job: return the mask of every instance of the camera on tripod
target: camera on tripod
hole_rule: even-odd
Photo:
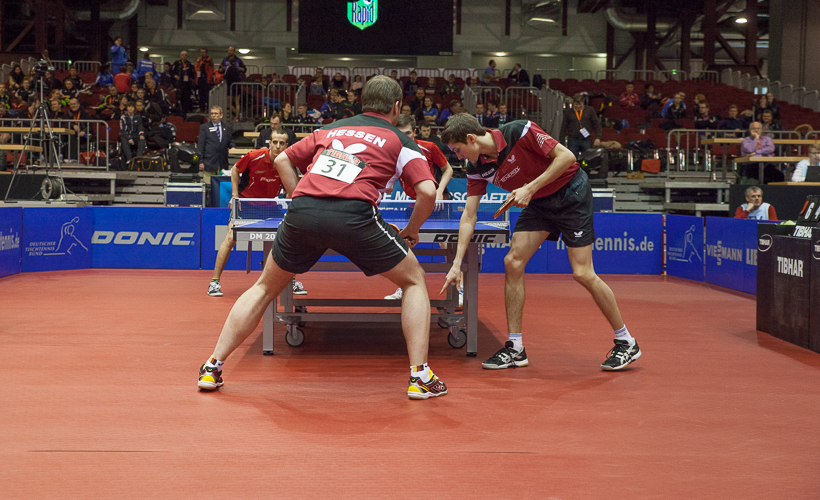
[[[42,59],[34,63],[33,68],[36,77],[39,78],[44,77],[46,72],[55,72],[55,67],[50,65],[48,61]]]

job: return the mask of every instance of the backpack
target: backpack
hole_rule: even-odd
[[[532,80],[532,86],[538,88],[538,89],[542,89],[546,82],[540,74],[534,74]]]

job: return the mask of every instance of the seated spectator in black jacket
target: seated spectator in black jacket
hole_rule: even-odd
[[[413,115],[417,123],[423,122],[422,108],[421,107],[414,109],[408,104],[404,104],[406,105],[402,105],[401,114]]]
[[[754,121],[762,121],[762,114],[764,110],[771,109],[766,95],[760,95],[757,99],[757,103],[755,104],[754,111]]]
[[[509,78],[514,80],[516,83],[516,85],[525,87],[530,86],[530,79],[527,72],[523,70],[521,64],[516,63],[513,68],[513,69],[509,75]]]
[[[420,85],[418,80],[416,71],[411,71],[408,80],[404,84],[404,95],[407,96],[416,94],[416,90],[418,89]]]
[[[78,96],[79,90],[74,84],[74,80],[70,79],[66,79],[63,84],[63,88],[61,92],[63,99],[70,99]]]
[[[764,134],[771,131],[782,131],[783,127],[781,123],[773,119],[773,111],[770,109],[766,109],[761,113],[762,121],[761,121]]]
[[[448,94],[461,94],[461,89],[456,83],[456,78],[454,74],[452,74],[448,77],[448,81],[444,84],[439,93],[443,96],[445,96]]]
[[[410,100],[408,104],[410,105],[412,111],[414,112],[418,109],[423,108],[424,102],[425,92],[424,94],[424,89],[420,88],[416,88],[414,92],[415,96]]]
[[[127,164],[131,162],[134,156],[138,157],[144,155],[145,145],[145,130],[141,116],[136,113],[136,108],[135,103],[129,102],[126,106],[126,112],[120,119],[120,135],[123,161]]]
[[[69,100],[69,108],[66,112],[62,114],[62,118],[67,121],[68,128],[75,130],[75,135],[68,140],[66,157],[75,160],[79,159],[79,151],[78,146],[84,150],[88,140],[92,135],[88,123],[84,123],[79,120],[89,120],[90,116],[83,110],[79,101],[75,96]],[[79,141],[73,138],[79,138]]]
[[[661,95],[654,90],[654,85],[650,83],[645,83],[645,92],[642,97],[641,95],[640,104],[643,109],[648,109],[658,107],[660,107],[661,103]]]
[[[719,127],[720,117],[709,112],[709,104],[705,101],[699,102],[698,112],[694,118],[694,123],[695,129],[708,129],[717,130]]]
[[[673,101],[669,107],[666,112],[666,118],[669,120],[674,120],[684,118],[686,117],[686,108],[682,101],[683,101],[683,96],[680,92],[674,96]]]
[[[498,108],[498,125],[499,127],[513,120],[512,115],[508,112],[507,105],[502,103]]]
[[[736,105],[733,104],[728,107],[728,117],[720,122],[720,129],[725,130],[745,131],[748,126],[745,120],[738,116],[738,109]]]
[[[36,93],[31,84],[31,80],[28,78],[24,78],[20,87],[16,92],[15,95],[22,103],[32,104],[32,102],[36,97]]]
[[[330,89],[345,90],[346,88],[346,84],[341,73],[337,72],[334,76],[330,83]]]
[[[361,103],[358,102],[358,94],[352,90],[347,93],[347,99],[342,103],[346,110],[351,111],[353,115],[359,115],[363,112]]]
[[[286,128],[282,126],[282,119],[278,114],[274,114],[271,118],[270,123],[270,127],[260,131],[260,135],[255,142],[255,148],[257,149],[269,147],[272,134],[278,134],[285,133],[288,137],[288,144],[293,144],[298,140],[293,130],[289,127]]]
[[[298,105],[297,110],[297,114],[295,117],[295,123],[304,124],[312,124],[316,123],[316,120],[307,114],[307,105],[303,103]]]
[[[775,103],[775,99],[773,93],[769,92],[766,95],[769,108],[772,110],[773,118],[774,121],[780,121],[780,113],[779,106]]]
[[[7,109],[11,108],[12,95],[8,92],[4,83],[0,83],[0,106],[1,106]]]
[[[165,92],[157,86],[155,81],[153,80],[146,79],[146,85],[143,91],[143,96],[146,101],[157,103],[162,109],[165,114],[168,107]]]
[[[83,87],[83,83],[82,79],[78,75],[77,68],[73,65],[69,69],[69,74],[63,84],[65,84],[65,81],[72,81],[76,89],[81,90]]]
[[[50,71],[46,71],[43,78],[44,93],[48,93],[54,89],[62,89],[62,82],[54,76],[54,74]]]
[[[164,87],[169,90],[173,89],[175,81],[174,75],[171,70],[171,63],[165,61],[163,72],[160,74],[159,79],[160,85]]]

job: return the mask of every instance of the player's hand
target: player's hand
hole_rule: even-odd
[[[446,276],[444,285],[440,291],[440,295],[444,294],[447,288],[453,283],[457,285],[459,289],[463,289],[463,274],[459,266],[457,266],[454,264],[448,272]]]
[[[436,200],[437,202],[442,201],[446,198],[444,198],[444,193],[442,192],[438,192],[437,190],[436,195]],[[443,210],[444,208],[444,204],[442,203],[436,203],[434,209],[435,210]]]
[[[746,211],[749,212],[750,212],[755,209],[755,205],[754,204],[750,202],[751,203],[747,203],[746,207]]]
[[[417,244],[419,239],[419,235],[418,231],[410,232],[407,226],[399,231],[399,236],[405,240],[409,247],[413,247]]]
[[[601,143],[600,139],[598,139],[596,138],[593,143],[594,148],[595,147],[599,147]]]
[[[533,194],[527,185],[526,185],[512,191],[510,196],[514,196],[513,206],[520,208],[526,208],[529,204],[532,198]]]

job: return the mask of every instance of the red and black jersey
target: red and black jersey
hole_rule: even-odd
[[[416,139],[414,139],[427,161],[431,173],[434,179],[440,177],[436,170],[443,171],[448,162],[446,158],[439,148],[432,142]],[[412,199],[416,199],[416,193],[413,188],[414,184],[410,184],[403,174],[399,179],[404,192]]]
[[[489,158],[481,154],[477,163],[470,162],[467,168],[467,196],[480,196],[486,193],[486,188],[488,181],[508,192],[523,186],[538,177],[551,165],[552,159],[549,154],[558,142],[546,133],[537,125],[530,121],[519,120],[508,123],[495,130],[490,130],[498,150],[498,158]],[[533,199],[547,196],[554,193],[569,182],[579,168],[579,164],[575,162],[555,180],[536,192]]]
[[[241,198],[276,198],[281,191],[282,183],[278,172],[270,160],[268,147],[247,152],[234,166],[241,175],[239,187]]]
[[[309,136],[286,149],[285,153],[296,167],[305,174],[299,182],[292,196],[334,197],[367,201],[377,206],[386,188],[391,188],[399,177],[404,176],[407,182],[413,185],[425,179],[435,180],[420,149],[412,139],[403,134],[382,115],[371,113],[359,115],[332,123],[314,132]]]

